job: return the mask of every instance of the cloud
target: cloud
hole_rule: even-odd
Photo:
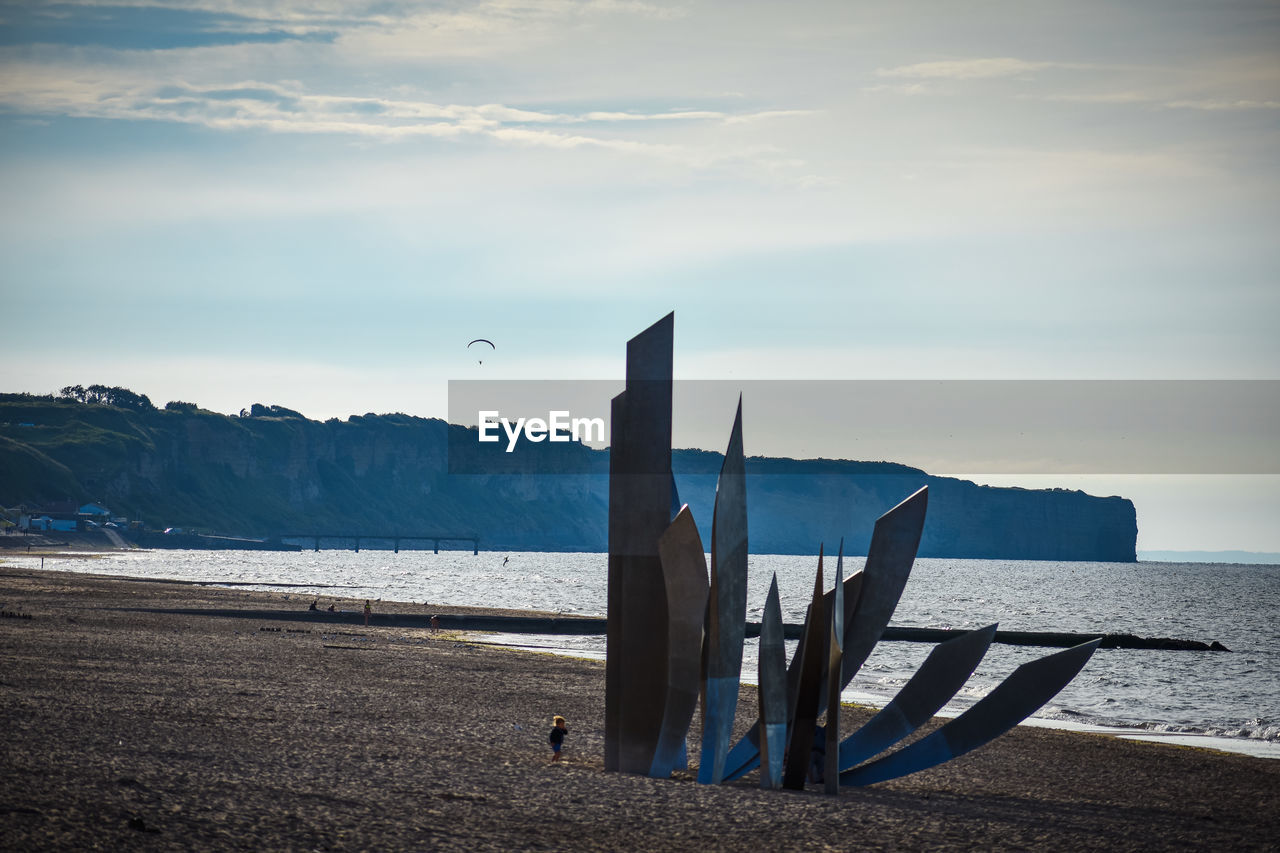
[[[861,91],[870,94],[886,94],[912,96],[930,94],[936,92],[935,88],[920,82],[901,84],[884,84],[862,87]]]
[[[1212,111],[1256,110],[1269,110],[1280,109],[1280,101],[1272,100],[1253,100],[1249,99],[1225,100],[1203,99],[1199,100],[1186,100],[1170,101],[1163,104],[1166,108],[1175,109],[1186,109]]]
[[[343,134],[389,140],[413,137],[453,137],[482,134],[499,140],[561,148],[593,145],[614,150],[674,155],[680,146],[567,133],[553,128],[568,125],[608,125],[681,122],[737,123],[801,115],[807,111],[774,110],[734,113],[713,110],[548,112],[496,104],[444,104],[418,100],[308,93],[302,86],[253,81],[205,86],[180,83],[160,84],[105,72],[91,77],[70,69],[30,66],[11,68],[0,81],[0,102],[14,112],[34,116],[59,115],[78,118],[159,121],[198,125],[220,130],[262,130],[281,133]]]
[[[1045,69],[1063,67],[1078,67],[1061,63],[1030,61],[1007,57],[924,62],[876,70],[876,76],[883,77],[917,79],[942,79],[965,80],[1018,76]]]
[[[123,50],[160,50],[243,43],[274,43],[289,40],[331,40],[342,30],[369,22],[365,19],[313,9],[268,9],[246,3],[210,2],[173,3],[118,0],[101,2],[39,2],[5,5],[4,27],[0,32],[0,45],[21,45],[100,46]]]
[[[1236,99],[1216,99],[1212,98],[1171,100],[1157,93],[1129,91],[1091,93],[1035,95],[1021,95],[1020,98],[1052,102],[1088,104],[1139,105],[1175,110],[1228,111],[1272,110],[1280,109],[1280,101],[1242,98]]]
[[[1019,98],[1068,103],[1093,104],[1126,104],[1147,103],[1152,101],[1151,95],[1135,91],[1118,91],[1114,92],[1083,93],[1075,94],[1020,95]]]
[[[112,58],[90,62],[83,56],[29,59],[0,65],[0,110],[22,118],[46,119],[51,117],[178,124],[221,132],[344,137],[370,143],[401,143],[414,140],[490,141],[506,145],[567,151],[587,148],[624,157],[641,157],[683,169],[728,171],[756,182],[817,188],[828,178],[811,174],[800,159],[752,139],[753,133],[730,130],[813,115],[811,110],[777,109],[600,109],[597,102],[582,110],[528,108],[498,102],[444,103],[421,96],[415,87],[397,87],[386,94],[363,95],[313,89],[300,81],[246,79],[195,83],[179,75],[210,81],[234,72],[234,65],[219,57],[212,69],[199,62],[183,62],[166,51],[166,62],[119,64]],[[247,48],[237,46],[212,50],[238,52]],[[209,60],[208,50],[201,50],[200,60]]]
[[[491,38],[496,34],[529,37],[533,30],[570,26],[622,16],[666,22],[686,15],[683,7],[630,0],[489,0],[441,5],[416,0],[35,0],[4,5],[0,45],[98,46],[121,50],[140,51],[295,41],[332,41],[371,34],[385,45],[401,37],[454,40],[465,54],[477,36]]]
[[[724,115],[724,121],[728,124],[737,124],[783,118],[788,118],[814,115],[821,112],[817,110],[799,109],[779,109],[777,110],[766,110],[750,113]]]
[[[1230,60],[1171,67],[1148,65],[1099,65],[1083,63],[1033,61],[1009,57],[933,61],[876,69],[875,76],[899,81],[863,87],[862,92],[913,95],[942,93],[941,82],[1031,77],[1036,72],[1049,70],[1075,72],[1073,79],[1101,79],[1108,88],[1101,91],[1049,91],[1044,82],[1036,81],[1037,91],[1024,91],[1012,96],[1018,99],[1089,105],[1136,105],[1174,110],[1228,111],[1280,110],[1280,102],[1271,97],[1280,78],[1274,63],[1269,57],[1239,56]]]

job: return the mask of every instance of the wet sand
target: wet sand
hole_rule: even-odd
[[[1280,761],[1083,734],[1022,727],[968,756],[901,780],[825,797],[818,785],[805,792],[760,792],[755,776],[716,788],[696,785],[686,773],[667,781],[603,773],[603,664],[469,644],[459,635],[402,625],[364,624],[356,611],[345,622],[307,623],[168,612],[189,609],[298,611],[310,601],[294,595],[0,567],[0,716],[6,755],[0,766],[0,837],[7,849],[408,849],[412,850],[1155,849],[1276,850],[1280,835]],[[546,734],[556,713],[568,718],[565,763],[551,766]],[[461,610],[377,602],[374,616]],[[322,598],[320,606],[358,611],[362,601]],[[739,728],[754,721],[754,701],[745,690]],[[846,707],[847,726],[869,712]]]

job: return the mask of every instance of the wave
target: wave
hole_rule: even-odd
[[[1143,733],[1259,741],[1271,744],[1280,744],[1280,723],[1265,718],[1256,718],[1245,721],[1229,721],[1218,724],[1200,725],[1164,722],[1140,722],[1090,713],[1070,708],[1049,706],[1033,716],[1047,721],[1068,723],[1121,732]]]

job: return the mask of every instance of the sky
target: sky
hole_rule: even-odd
[[[669,311],[676,311],[676,376],[685,379],[1279,379],[1280,9],[1274,2],[674,3],[621,0],[443,3],[235,0],[46,2],[0,2],[0,348],[4,391],[50,392],[70,384],[106,384],[230,413],[260,401],[322,418],[391,411],[444,418],[451,379],[620,379],[626,340]],[[1174,470],[1164,477],[1108,474],[1063,485],[1135,498],[1141,548],[1280,550],[1280,477],[1187,477]],[[480,336],[498,345],[481,365],[466,343]],[[747,453],[775,453],[769,434],[750,435]],[[1013,475],[940,469],[1002,484]],[[854,455],[837,440],[814,455]]]

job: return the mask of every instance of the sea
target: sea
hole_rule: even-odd
[[[1000,629],[1084,633],[1121,633],[1222,643],[1230,652],[1100,649],[1076,678],[1026,723],[1280,758],[1280,566],[1157,562],[1117,563],[943,559],[918,559],[890,625],[968,629],[999,622]],[[109,553],[93,560],[45,557],[44,568],[144,578],[170,579],[284,592],[304,606],[317,595],[350,598],[353,607],[367,599],[442,605],[489,607],[606,616],[607,556],[602,553],[446,552],[366,550],[289,552],[156,550]],[[785,622],[801,622],[813,588],[817,557],[752,555],[749,560],[747,619],[759,621],[771,578],[777,575]],[[843,694],[844,701],[883,706],[905,684],[933,647],[926,643],[881,641]],[[980,699],[1021,664],[1056,650],[994,644],[973,675],[942,715],[956,715]],[[605,638],[489,634],[477,640],[602,660]],[[755,683],[757,641],[746,641],[742,680]],[[38,567],[40,558],[5,554],[7,564]],[[845,577],[862,567],[863,558],[846,558]],[[834,560],[825,561],[827,588],[833,583]]]

